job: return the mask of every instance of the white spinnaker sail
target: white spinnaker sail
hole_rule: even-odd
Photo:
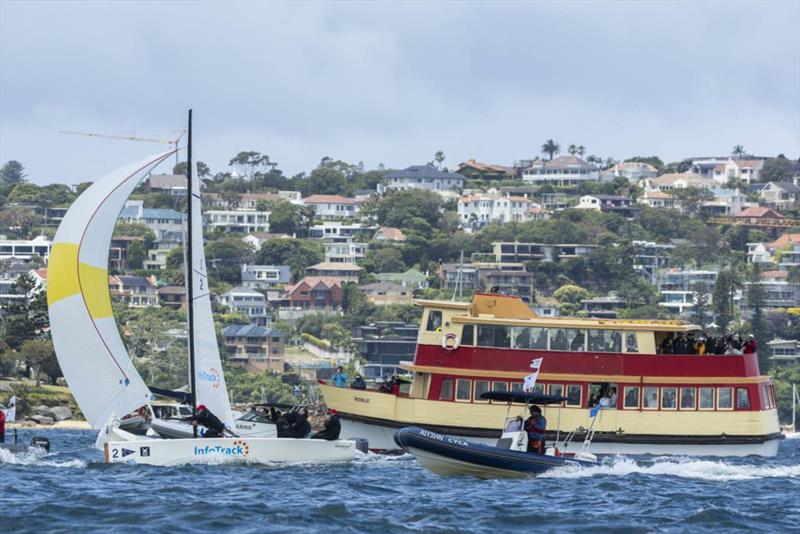
[[[200,181],[196,167],[193,163],[192,184],[193,196],[191,200],[192,218],[192,268],[194,299],[192,303],[194,319],[195,377],[197,404],[203,404],[223,421],[228,428],[233,428],[233,417],[222,367],[212,312],[204,250],[203,227],[200,192]]]
[[[134,367],[119,334],[112,310],[108,282],[108,264],[110,243],[116,221],[126,200],[143,177],[154,167],[173,154],[174,150],[145,159],[112,172],[98,180],[78,197],[69,209],[58,228],[49,257],[47,291],[51,333],[58,361],[70,388],[86,419],[97,429],[106,424],[112,414],[120,418],[151,401],[151,393]]]

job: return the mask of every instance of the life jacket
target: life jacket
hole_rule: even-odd
[[[538,439],[544,439],[547,422],[543,415],[538,415],[538,416],[529,418],[526,425],[526,431],[529,437],[529,440]]]

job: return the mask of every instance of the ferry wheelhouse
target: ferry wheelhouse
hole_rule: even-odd
[[[557,420],[554,408],[545,409],[549,435],[589,428],[589,411],[600,391],[617,390],[616,404],[603,410],[595,426],[593,452],[603,454],[776,455],[781,436],[772,379],[759,373],[757,354],[727,355],[662,354],[658,348],[667,336],[700,331],[700,327],[683,321],[568,318],[538,317],[519,297],[497,294],[476,294],[471,302],[416,300],[423,310],[414,361],[400,364],[414,376],[407,392],[394,394],[320,384],[328,407],[336,409],[342,421],[342,437],[366,437],[372,450],[394,449],[393,434],[399,427],[418,426],[437,432],[492,444],[499,438],[506,406],[481,399],[487,391],[520,391],[533,359],[544,357],[536,389],[540,393],[567,397]]]

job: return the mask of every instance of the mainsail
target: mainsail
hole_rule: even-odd
[[[210,411],[218,416],[229,428],[233,428],[233,418],[221,362],[210,300],[210,292],[205,259],[200,191],[200,182],[196,166],[193,162],[191,207],[192,211],[192,264],[191,268],[193,279],[194,297],[191,304],[194,318],[195,378],[197,404],[205,404]]]
[[[121,338],[113,315],[108,284],[108,264],[110,243],[116,221],[126,200],[143,177],[154,167],[176,152],[172,150],[116,170],[98,180],[78,197],[64,217],[57,231],[49,257],[47,292],[52,339],[59,363],[72,392],[84,415],[94,428],[100,429],[112,415],[122,417],[149,402],[153,396],[134,367]]]

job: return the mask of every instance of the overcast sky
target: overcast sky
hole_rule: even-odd
[[[585,145],[590,153],[618,158],[655,154],[668,161],[696,155],[727,154],[736,143],[758,155],[785,154],[796,159],[800,150],[800,1],[742,2],[375,3],[159,2],[0,2],[0,161],[21,160],[34,183],[78,183],[140,157],[160,151],[159,145],[61,135],[59,129],[163,137],[185,125],[185,109],[195,109],[195,152],[214,172],[227,169],[227,161],[242,149],[266,153],[289,175],[315,167],[323,156],[399,168],[431,161],[435,150],[443,150],[451,167],[468,158],[501,164],[536,156],[542,143],[551,136],[565,148],[572,143]]]

